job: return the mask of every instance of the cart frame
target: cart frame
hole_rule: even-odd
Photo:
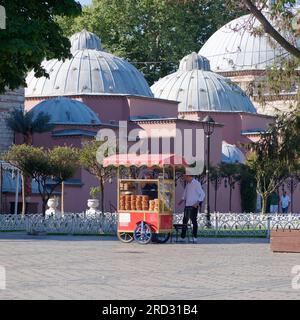
[[[167,242],[173,229],[173,213],[175,209],[175,189],[176,167],[186,167],[187,165],[184,159],[180,158],[179,164],[175,164],[174,155],[143,155],[145,159],[139,162],[135,165],[137,155],[120,155],[128,160],[118,161],[119,154],[106,158],[103,166],[113,166],[117,167],[117,205],[118,221],[117,234],[119,239],[123,242],[128,243],[134,240],[141,244],[146,244],[152,241],[162,243]],[[157,184],[157,190],[159,209],[158,211],[142,210],[120,210],[121,185],[125,183],[133,183],[137,185],[149,182]],[[159,169],[162,174],[162,178],[154,179],[146,179],[120,178],[120,167],[136,167],[152,169]],[[171,202],[169,207],[166,211],[166,185],[171,185]],[[171,168],[172,179],[165,179],[166,167]],[[154,157],[155,161],[149,161],[148,157]],[[133,160],[133,163],[129,160]]]

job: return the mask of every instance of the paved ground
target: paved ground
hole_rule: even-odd
[[[7,288],[0,291],[0,299],[300,299],[300,290],[291,289],[292,276],[291,270],[294,265],[300,265],[300,254],[274,254],[270,252],[269,245],[265,239],[201,239],[199,244],[155,244],[143,246],[136,244],[123,244],[112,238],[55,236],[47,237],[32,237],[22,234],[12,234],[0,233],[0,264],[6,268]]]

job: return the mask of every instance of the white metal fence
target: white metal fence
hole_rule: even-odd
[[[116,234],[117,217],[117,213],[100,213],[93,216],[87,216],[83,213],[69,213],[61,217],[44,217],[40,214],[33,214],[22,217],[21,215],[5,214],[0,215],[0,231],[25,231],[31,233],[40,232],[54,234]],[[245,236],[268,237],[271,230],[278,229],[300,229],[300,214],[274,214],[270,215],[250,214],[216,213],[211,214],[211,227],[207,228],[207,221],[204,214],[198,214],[198,231],[200,236]],[[181,212],[174,214],[174,223],[181,223],[183,216]]]

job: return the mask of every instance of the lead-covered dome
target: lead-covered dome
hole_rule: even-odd
[[[89,32],[85,29],[80,32],[76,33],[70,37],[71,49],[71,53],[73,53],[78,50],[91,49],[98,50],[102,50],[102,47],[100,38],[93,33]]]
[[[53,124],[70,125],[99,125],[101,122],[96,113],[83,103],[79,101],[63,97],[58,98],[50,99],[45,100],[38,104],[28,112],[33,113],[33,118],[35,118],[38,114],[42,113],[47,114],[51,117],[49,122]]]
[[[27,87],[25,90],[25,97],[39,97],[88,94],[126,94],[150,97],[153,96],[149,87],[143,75],[132,65],[127,61],[113,55],[102,50],[100,39],[95,35],[84,30],[70,37],[72,57],[64,61],[54,59],[47,61],[45,60],[42,64],[49,76],[49,78],[44,77],[36,78],[33,71],[29,73],[26,79]]]
[[[274,64],[278,58],[285,58],[289,54],[265,33],[257,35],[253,35],[253,27],[258,28],[262,26],[259,21],[249,15],[245,15],[226,24],[212,35],[201,48],[199,53],[209,59],[211,68],[214,72],[225,72],[257,70],[264,70]],[[292,41],[288,35],[283,36]],[[296,46],[300,47],[300,41],[298,41]],[[267,18],[269,13],[265,12]],[[270,20],[271,24],[274,23]]]
[[[222,149],[221,162],[226,163],[240,163],[244,164],[246,160],[245,157],[245,156],[241,150],[235,145],[230,144],[224,141],[222,143]]]
[[[210,71],[209,62],[206,58],[201,56],[195,52],[183,58],[178,71],[163,78],[156,82],[151,88],[153,93],[156,98],[166,99],[179,101],[179,112],[192,111],[207,111],[230,112],[243,112],[256,113],[256,110],[252,103],[245,93],[235,84],[228,79],[222,76]]]

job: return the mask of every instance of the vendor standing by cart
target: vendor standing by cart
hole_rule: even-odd
[[[205,194],[203,190],[200,182],[196,180],[193,176],[189,175],[183,175],[183,178],[186,184],[184,191],[183,196],[178,205],[180,205],[185,201],[184,215],[183,220],[183,224],[186,225],[191,219],[193,227],[192,233],[193,231],[193,241],[197,243],[197,235],[198,227],[197,220],[198,208],[205,198]],[[186,233],[186,226],[182,230],[181,238],[185,239]]]
[[[152,200],[157,198],[158,196],[158,189],[157,184],[153,182],[154,183],[146,182],[148,183],[142,184],[142,195],[146,195],[149,196],[149,199]],[[144,179],[148,180],[153,179],[153,174],[148,172],[144,174]]]

